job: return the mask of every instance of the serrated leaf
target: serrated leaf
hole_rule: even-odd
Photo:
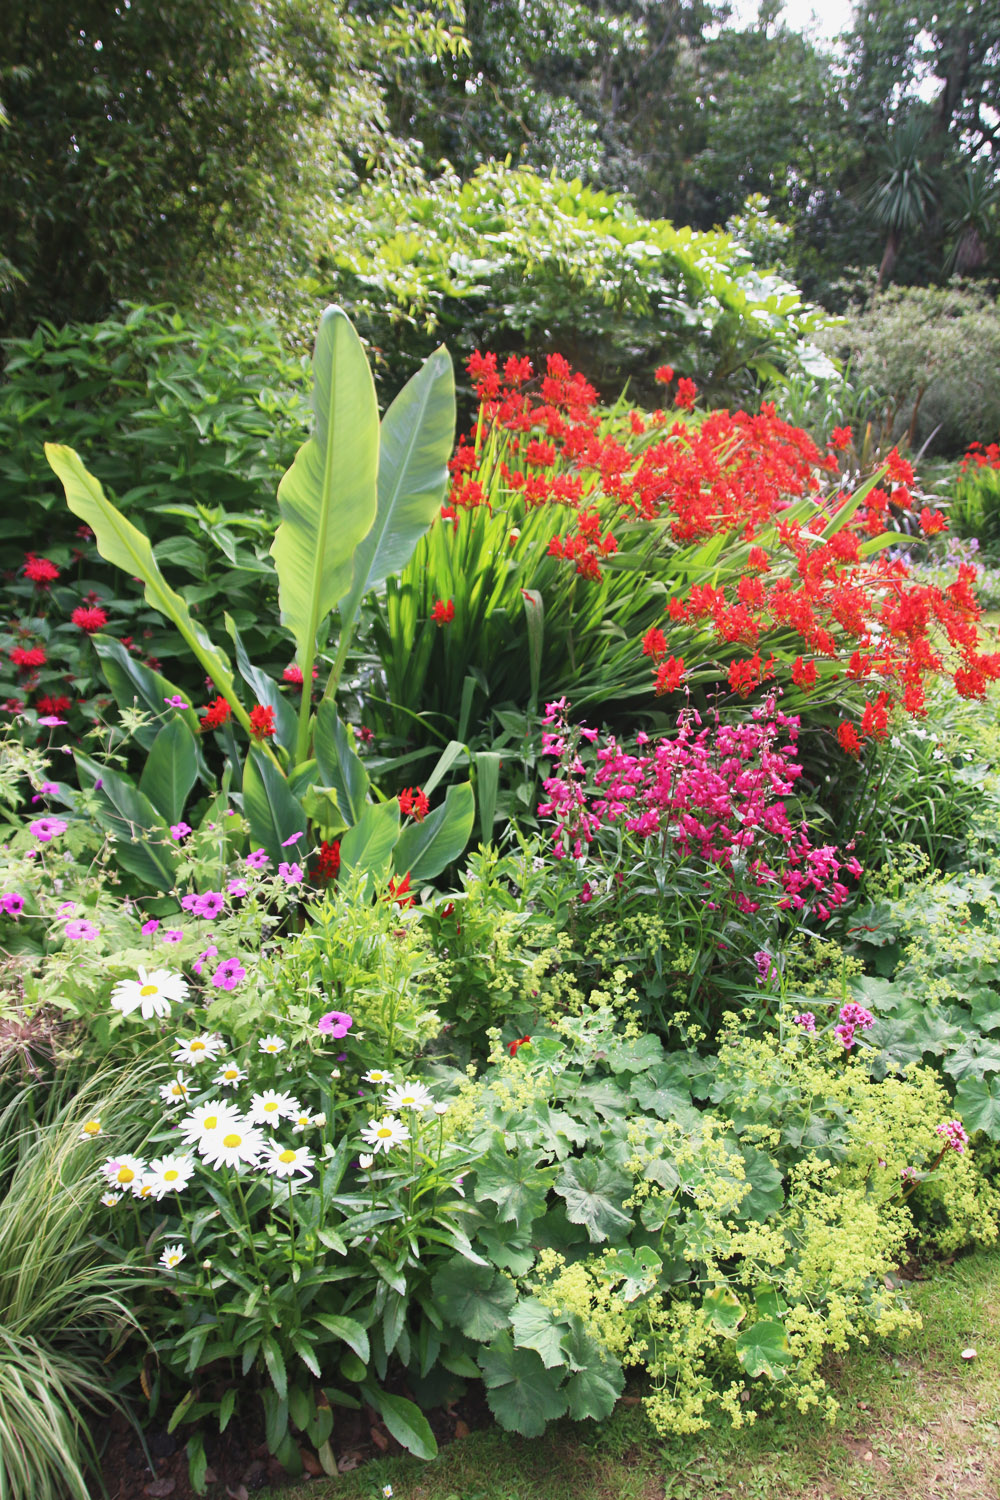
[[[701,1307],[709,1316],[714,1328],[728,1338],[736,1336],[739,1325],[745,1317],[745,1310],[734,1292],[725,1284],[713,1288],[704,1295]]]
[[[774,1320],[762,1319],[740,1333],[734,1346],[741,1364],[749,1376],[753,1378],[763,1374],[775,1381],[780,1380],[794,1360],[783,1324]]]
[[[489,1266],[477,1266],[456,1255],[442,1267],[433,1278],[432,1287],[438,1307],[448,1322],[479,1343],[485,1343],[501,1330],[509,1327],[509,1314],[516,1300],[516,1291],[512,1283]]]
[[[634,1227],[631,1215],[622,1209],[621,1204],[631,1191],[631,1180],[605,1163],[592,1157],[566,1163],[555,1182],[555,1191],[565,1199],[567,1217],[570,1222],[584,1226],[592,1242],[602,1242],[612,1236],[622,1238]]]
[[[662,1267],[661,1257],[650,1246],[641,1246],[635,1251],[627,1248],[606,1253],[599,1267],[599,1274],[613,1281],[621,1280],[620,1293],[626,1303],[631,1303],[655,1287]]]
[[[367,1363],[370,1357],[370,1349],[368,1335],[364,1328],[355,1320],[345,1316],[313,1312],[309,1311],[311,1319],[348,1345],[360,1359]]]
[[[965,1077],[958,1085],[955,1098],[955,1110],[969,1132],[983,1131],[991,1140],[1000,1141],[1000,1077],[979,1080]]]
[[[572,1320],[573,1326],[565,1342],[566,1356],[573,1372],[564,1388],[568,1401],[569,1415],[575,1420],[591,1419],[602,1420],[609,1416],[624,1388],[624,1373],[619,1362],[609,1355],[585,1328],[580,1317],[574,1316]]]
[[[501,1333],[478,1357],[486,1387],[488,1404],[502,1427],[529,1437],[542,1436],[548,1421],[561,1417],[567,1408],[568,1400],[564,1390],[560,1390],[557,1377],[547,1371],[536,1351],[515,1348],[510,1333]]]
[[[568,1332],[568,1324],[560,1319],[559,1315],[532,1296],[517,1301],[510,1314],[510,1322],[514,1342],[517,1347],[534,1349],[547,1369],[560,1367],[566,1362],[561,1344]]]
[[[519,1228],[527,1227],[545,1212],[548,1194],[555,1182],[556,1172],[555,1168],[541,1168],[536,1165],[536,1158],[529,1152],[507,1153],[501,1145],[494,1144],[486,1156],[476,1164],[475,1199],[486,1199],[496,1204],[498,1217],[501,1222],[514,1221]]]

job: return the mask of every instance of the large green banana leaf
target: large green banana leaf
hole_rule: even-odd
[[[279,483],[278,502],[281,519],[271,549],[278,575],[281,621],[292,631],[304,680],[304,702],[307,707],[318,627],[351,586],[355,549],[370,530],[376,518],[379,445],[379,415],[373,379],[360,341],[345,313],[339,307],[328,307],[321,318],[314,354],[314,430]],[[305,759],[307,717],[303,710],[297,759]]]
[[[350,592],[340,600],[341,631],[346,630],[355,619],[364,595],[391,574],[399,573],[409,561],[418,542],[438,514],[449,482],[447,465],[454,445],[456,418],[454,377],[451,359],[445,347],[436,349],[396,397],[382,419],[379,437],[379,459],[376,521],[355,551]]]
[[[45,453],[50,465],[63,484],[69,509],[90,526],[95,535],[98,551],[105,560],[119,567],[130,577],[139,577],[145,585],[145,600],[174,624],[246,731],[250,733],[249,717],[236,696],[228,659],[218,650],[193,618],[184,599],[167,584],[155,560],[149,538],[129,522],[106,497],[98,480],[88,472],[78,454],[71,447],[45,443]]]

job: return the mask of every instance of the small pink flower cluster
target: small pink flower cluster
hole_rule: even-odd
[[[547,800],[539,806],[539,815],[554,819],[553,849],[557,858],[581,858],[603,828],[616,825],[646,841],[653,840],[679,857],[733,877],[731,899],[745,915],[757,911],[761,903],[752,896],[754,889],[780,892],[778,907],[799,911],[808,908],[823,922],[849,897],[841,872],[860,877],[862,867],[853,855],[846,859],[833,845],[813,846],[805,823],[793,824],[785,804],[803,770],[795,755],[800,719],[780,712],[773,695],[741,723],[703,725],[699,712],[687,708],[679,714],[677,735],[652,743],[644,732],[636,736],[636,753],[627,752],[612,735],[596,749],[597,768],[591,777],[581,757],[581,739],[594,744],[598,731],[569,725],[566,699],[546,705],[542,753],[555,761],[553,773],[543,784]],[[735,888],[736,864],[746,867],[751,893]]]
[[[937,1124],[935,1128],[938,1135],[944,1138],[946,1146],[960,1154],[964,1153],[969,1142],[969,1138],[960,1120],[954,1119]]]
[[[871,1012],[855,1002],[850,1002],[841,1007],[839,1022],[833,1029],[842,1042],[845,1050],[851,1050],[855,1044],[855,1033],[857,1029],[868,1030],[873,1026],[875,1019]]]

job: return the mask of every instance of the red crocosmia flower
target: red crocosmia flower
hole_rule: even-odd
[[[658,627],[653,627],[643,636],[642,650],[643,654],[651,657],[657,662],[666,654],[667,646],[667,640],[663,631]]]
[[[274,709],[268,706],[256,705],[251,711],[249,717],[251,733],[259,741],[275,736],[276,730]]]
[[[325,880],[333,880],[339,873],[341,862],[341,848],[339,840],[331,842],[323,840],[320,847],[315,872],[318,877]]]
[[[807,692],[817,685],[817,672],[815,663],[811,661],[807,663],[799,655],[793,664],[791,676],[794,684]]]
[[[681,684],[685,669],[685,664],[683,658],[676,658],[672,655],[659,666],[655,680],[654,691],[658,697],[677,690]]]
[[[24,575],[39,587],[46,587],[58,578],[61,572],[49,559],[38,557],[32,553],[27,553],[24,568]]]
[[[90,634],[102,629],[107,622],[107,613],[98,606],[79,606],[72,611],[71,622],[84,632]]]
[[[205,730],[217,729],[229,722],[231,715],[231,708],[223,696],[217,696],[207,706],[200,719],[201,726]]]
[[[533,375],[533,368],[531,360],[526,357],[511,356],[504,363],[504,378],[507,384],[516,388],[530,380]]]
[[[897,449],[893,448],[887,457],[888,477],[894,485],[911,486],[914,481],[914,472],[912,466],[900,456]]]
[[[858,758],[861,750],[861,742],[854,724],[844,721],[837,728],[837,738],[841,748],[848,754]]]
[[[511,1057],[515,1057],[519,1049],[523,1046],[531,1043],[532,1038],[529,1034],[519,1039],[510,1042],[508,1046],[508,1050]]]
[[[674,375],[673,367],[668,365],[664,365],[657,368],[654,373],[655,382],[665,385],[669,384],[672,380]]]
[[[68,712],[71,707],[71,699],[63,694],[54,696],[41,696],[36,699],[35,704],[37,711],[43,715],[59,716]]]
[[[428,799],[420,788],[406,788],[399,795],[400,812],[405,816],[413,816],[417,822],[422,822],[429,809]]]
[[[845,450],[851,446],[853,440],[852,429],[849,427],[836,427],[832,430],[829,441],[832,448],[839,450]]]
[[[453,602],[450,598],[447,602],[440,600],[436,601],[431,612],[431,620],[439,626],[453,622],[455,611]]]
[[[44,648],[40,647],[27,648],[15,647],[10,651],[9,656],[12,663],[24,672],[40,667],[46,663],[47,657]]]
[[[766,551],[761,546],[751,546],[747,561],[747,570],[754,572],[764,572],[769,571],[770,565]]]
[[[301,668],[296,664],[292,663],[285,667],[283,674],[283,681],[301,686],[304,680]]]
[[[697,388],[695,382],[688,378],[681,378],[678,382],[674,403],[676,407],[686,410],[693,410],[697,395]]]
[[[412,907],[415,903],[415,898],[410,892],[410,872],[407,872],[400,882],[394,877],[390,879],[386,897],[403,908]]]
[[[925,506],[921,511],[919,518],[921,529],[925,535],[932,536],[948,529],[948,523],[942,514]]]

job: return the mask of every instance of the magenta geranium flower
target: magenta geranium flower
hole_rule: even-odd
[[[170,826],[170,832],[173,839],[179,842],[186,838],[193,830],[184,820]]]
[[[218,953],[218,949],[216,945],[210,945],[198,955],[192,966],[195,973],[201,976],[206,961],[210,958],[216,957]]]
[[[246,971],[237,958],[231,958],[222,962],[216,969],[211,979],[212,986],[228,991],[232,990],[246,977]]]
[[[67,939],[92,941],[99,936],[99,928],[93,923],[85,919],[77,919],[66,922],[65,932]]]
[[[303,876],[302,867],[296,863],[280,862],[278,869],[279,875],[286,885],[291,885],[301,883]]]
[[[17,918],[22,911],[25,903],[22,895],[17,892],[9,892],[0,897],[0,908],[6,914]]]
[[[317,1024],[317,1029],[321,1034],[328,1035],[338,1039],[344,1037],[353,1024],[353,1017],[349,1014],[335,1010],[323,1015]]]
[[[66,831],[68,824],[63,820],[53,817],[46,817],[31,822],[28,826],[30,833],[41,842],[48,842]]]
[[[245,859],[245,863],[249,868],[257,870],[262,870],[266,868],[270,861],[263,847],[261,847],[251,852]]]
[[[141,925],[141,931],[143,935],[151,935],[156,932],[160,925],[159,919],[151,918]]]
[[[209,920],[214,920],[225,907],[225,898],[223,893],[215,891],[207,891],[198,897],[191,908],[196,916]]]

